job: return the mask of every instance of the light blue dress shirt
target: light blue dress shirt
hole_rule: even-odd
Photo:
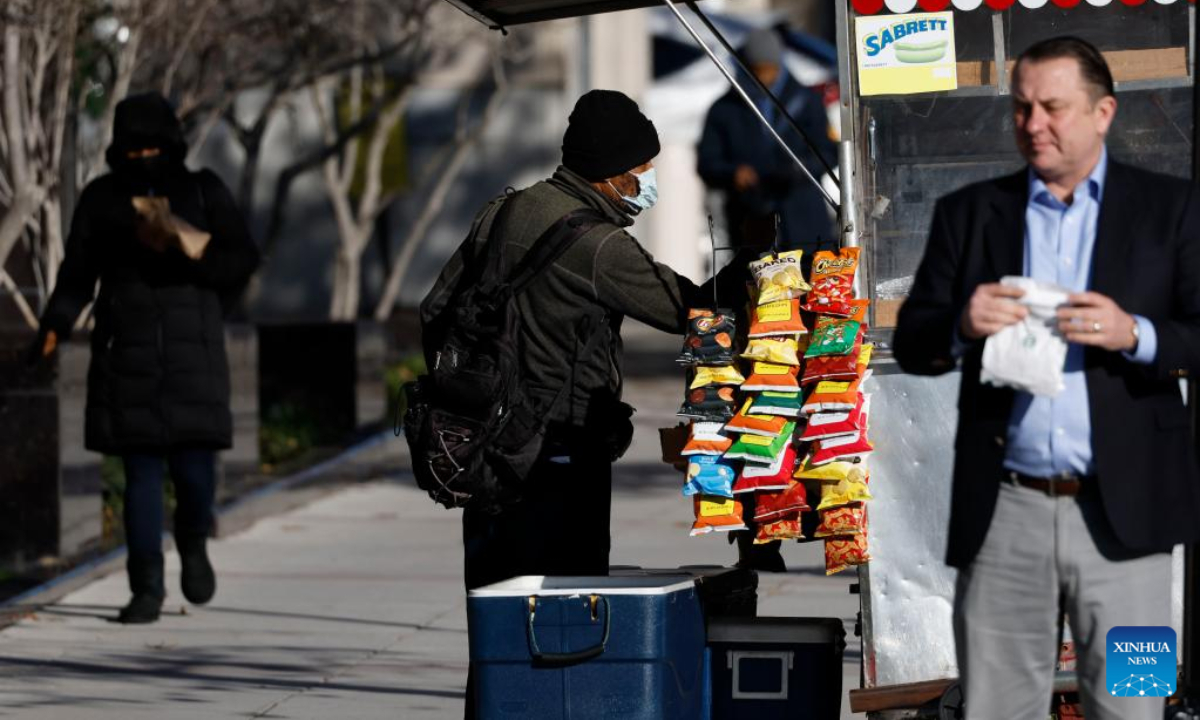
[[[1008,427],[1005,468],[1032,476],[1047,477],[1067,472],[1086,475],[1094,473],[1089,405],[1084,368],[1084,346],[1070,343],[1064,365],[1064,389],[1055,397],[1044,397],[1018,391]],[[1090,287],[1093,252],[1107,167],[1107,152],[1105,148],[1095,168],[1074,190],[1071,205],[1057,200],[1031,168],[1029,172],[1029,199],[1025,210],[1024,274],[1036,280],[1059,285],[1073,292],[1083,292]],[[1156,357],[1157,341],[1153,324],[1143,317],[1134,316],[1139,328],[1139,343],[1134,353],[1124,353],[1128,361],[1148,365]]]

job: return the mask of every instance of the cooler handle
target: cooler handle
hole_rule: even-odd
[[[536,663],[548,665],[569,665],[583,662],[599,656],[604,652],[609,639],[611,624],[611,610],[609,602],[605,596],[591,595],[590,599],[594,619],[596,612],[596,606],[598,601],[603,603],[604,625],[602,639],[597,645],[578,651],[563,653],[544,653],[540,650],[536,637],[536,633],[534,625],[537,597],[531,595],[528,600],[527,629],[532,658]]]

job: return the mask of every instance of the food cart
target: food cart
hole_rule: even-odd
[[[1186,178],[1192,169],[1196,17],[1191,0],[832,0],[836,3],[841,107],[841,150],[836,174],[840,194],[826,199],[838,210],[845,245],[863,248],[858,294],[872,299],[870,324],[877,347],[872,422],[877,449],[872,459],[871,563],[858,569],[863,650],[862,688],[851,692],[851,709],[876,717],[955,717],[962,700],[953,681],[957,673],[951,627],[954,574],[944,563],[959,374],[922,379],[901,374],[887,352],[897,313],[920,262],[935,199],[971,182],[1012,172],[1023,164],[1013,142],[1008,79],[1014,56],[1030,44],[1055,35],[1077,34],[1099,47],[1113,71],[1120,108],[1107,144],[1112,157]],[[903,23],[936,20],[951,35],[947,47],[910,42],[904,51],[919,64],[928,52],[944,61],[936,72],[881,75],[864,60],[879,45],[863,41],[866,26],[887,26],[892,20]],[[491,27],[661,4],[647,0],[449,0]],[[715,48],[728,45],[695,4],[661,0],[748,102],[765,88],[742,88]],[[1192,586],[1192,562],[1176,551],[1173,622],[1186,658],[1193,650],[1190,606],[1185,614],[1185,583]],[[789,145],[776,135],[780,147],[806,176],[819,175],[819,168],[803,168]],[[1073,674],[1063,670],[1055,687],[1065,692],[1075,689]],[[1196,687],[1190,676],[1183,686],[1191,693]]]

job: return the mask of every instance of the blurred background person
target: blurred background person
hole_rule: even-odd
[[[706,185],[723,194],[726,226],[732,244],[740,246],[754,243],[764,228],[773,231],[775,213],[780,217],[779,242],[782,249],[804,249],[806,261],[819,248],[833,248],[836,238],[827,205],[818,189],[805,177],[737,93],[731,88],[709,109],[697,150],[697,170]],[[827,115],[820,94],[799,84],[783,66],[784,45],[776,30],[760,29],[750,33],[740,55],[748,68],[775,96],[830,164],[836,157],[836,150],[829,136]],[[822,163],[769,99],[753,88],[747,89],[757,107],[815,177],[825,174]]]
[[[86,185],[75,211],[57,284],[39,324],[38,354],[48,358],[69,335],[83,309],[95,300],[84,439],[89,450],[122,457],[125,472],[124,527],[128,550],[127,567],[132,598],[117,617],[123,624],[157,621],[165,595],[162,546],[164,465],[169,467],[177,502],[173,532],[182,562],[182,592],[189,601],[202,605],[215,594],[215,574],[206,554],[206,540],[211,530],[216,480],[216,451],[232,446],[229,373],[222,320],[258,265],[259,253],[226,185],[211,171],[190,172],[185,165],[186,148],[180,123],[168,101],[155,93],[127,97],[116,108],[113,138],[105,156],[111,171]]]

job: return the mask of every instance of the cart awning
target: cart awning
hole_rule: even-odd
[[[1071,8],[1081,5],[1089,5],[1099,7],[1114,5],[1138,6],[1143,5],[1168,5],[1177,2],[1195,2],[1195,0],[851,0],[851,4],[859,15],[874,15],[882,12],[901,13],[950,10],[969,11],[978,9],[993,10],[1004,10],[1016,5],[1031,9],[1037,9],[1045,7]]]

